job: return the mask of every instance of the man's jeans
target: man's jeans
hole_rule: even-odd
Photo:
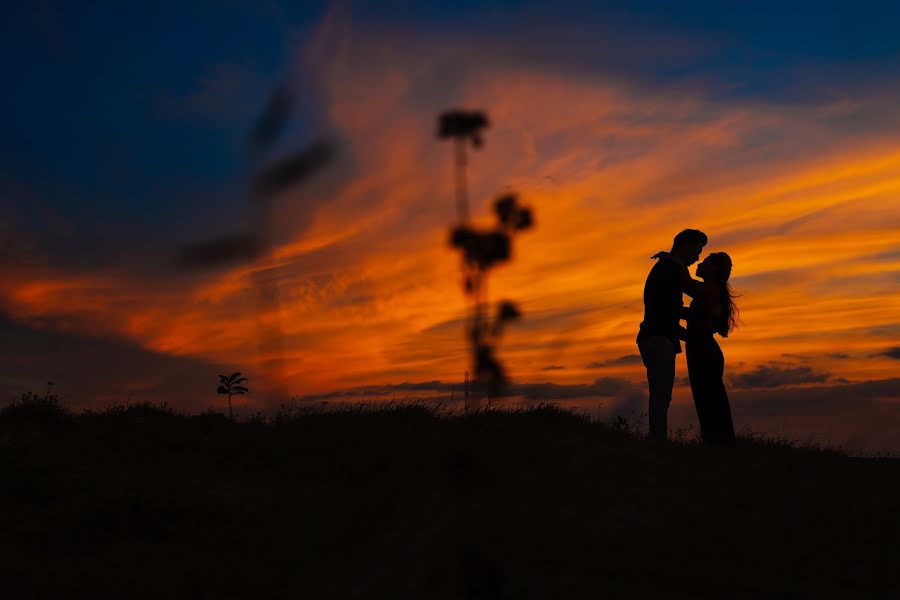
[[[649,433],[652,438],[667,439],[667,412],[672,397],[675,375],[675,347],[669,339],[663,336],[653,336],[640,341],[638,344],[643,363],[646,368],[649,387]]]

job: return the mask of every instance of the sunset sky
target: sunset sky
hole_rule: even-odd
[[[446,243],[455,218],[451,146],[435,138],[437,114],[454,107],[485,110],[491,121],[482,149],[471,152],[468,172],[474,216],[489,225],[492,198],[512,189],[535,211],[536,227],[515,239],[514,260],[490,274],[490,297],[517,300],[525,316],[505,334],[499,352],[523,401],[554,400],[607,414],[646,410],[646,381],[635,343],[650,257],[687,226],[709,234],[708,252],[729,252],[743,325],[722,343],[736,427],[848,444],[855,449],[900,451],[900,35],[900,3],[755,2],[730,10],[715,2],[649,2],[639,10],[601,2],[416,2],[182,2],[137,8],[130,3],[36,1],[5,6],[0,31],[4,92],[0,98],[0,403],[55,382],[55,390],[77,409],[129,400],[165,402],[188,411],[224,406],[215,391],[219,373],[245,372],[252,394],[238,402],[244,411],[269,408],[281,401],[312,402],[458,395],[463,373],[470,365],[462,327],[466,312],[458,257]],[[312,178],[275,196],[271,245],[260,260],[207,269],[183,269],[175,260],[185,245],[253,230],[246,137],[274,88],[291,88],[298,99],[286,131],[261,161],[268,163],[325,135],[336,142],[336,158]],[[260,270],[277,275],[285,377],[274,399],[261,352],[259,319],[270,318],[257,290]],[[682,354],[672,422],[696,427]]]

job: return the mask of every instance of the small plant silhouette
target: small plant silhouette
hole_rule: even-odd
[[[467,141],[477,148],[483,144],[482,130],[488,126],[488,117],[482,113],[453,110],[441,114],[438,119],[438,139],[454,139],[456,173],[455,177],[458,214],[460,223],[451,230],[450,245],[463,253],[464,291],[471,301],[471,309],[467,332],[473,357],[476,386],[483,387],[490,398],[500,395],[506,382],[505,372],[496,354],[497,345],[506,325],[521,318],[521,311],[515,303],[509,300],[501,300],[492,320],[488,315],[487,276],[490,269],[511,259],[513,235],[533,227],[533,214],[530,208],[520,205],[517,194],[509,193],[499,196],[494,203],[494,212],[498,222],[492,230],[479,230],[470,225],[465,174],[466,159],[465,150]]]
[[[231,399],[233,395],[244,395],[250,392],[247,388],[241,384],[249,379],[242,377],[240,372],[235,372],[230,376],[220,375],[220,385],[216,393],[228,396],[229,412],[229,419],[233,420],[232,404]]]

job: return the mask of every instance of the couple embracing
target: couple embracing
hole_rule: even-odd
[[[710,254],[697,266],[695,280],[687,268],[697,262],[708,239],[702,231],[687,229],[675,236],[671,252],[661,252],[653,256],[657,261],[647,277],[644,290],[645,315],[636,341],[647,373],[649,388],[649,433],[652,438],[667,439],[667,413],[674,384],[676,355],[682,352],[681,344],[684,340],[690,385],[704,443],[729,444],[734,442],[735,436],[729,403],[723,380],[724,357],[714,335],[726,337],[735,325],[739,313],[728,281],[732,270],[732,259],[724,252]],[[692,298],[690,307],[684,308],[683,293]],[[680,320],[686,320],[687,327],[681,327]]]

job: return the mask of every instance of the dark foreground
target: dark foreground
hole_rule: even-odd
[[[5,598],[539,598],[660,597],[893,597],[900,583],[900,459],[865,459],[744,439],[733,449],[643,442],[623,428],[592,423],[549,407],[523,413],[490,413],[464,418],[439,417],[419,406],[331,414],[289,415],[234,424],[219,415],[179,416],[147,405],[74,416],[22,405],[0,412],[0,580]]]

